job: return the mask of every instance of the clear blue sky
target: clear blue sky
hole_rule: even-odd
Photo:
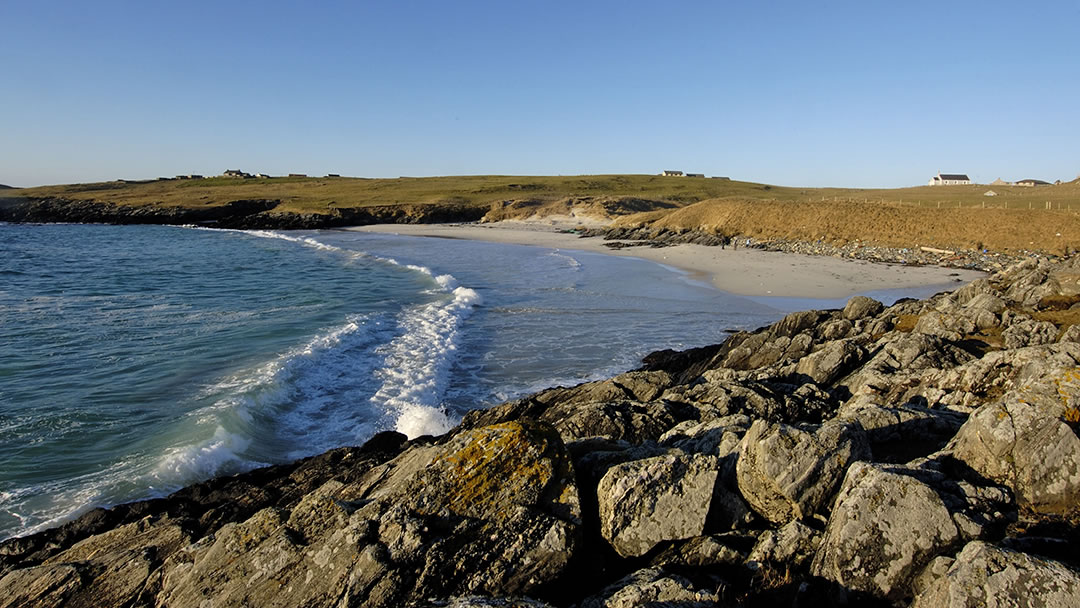
[[[434,1],[362,2],[77,2],[5,0],[0,10],[0,183],[19,186],[239,170],[386,177],[403,175],[656,173],[669,168],[783,185],[885,187],[923,184],[935,172],[965,172],[975,179],[1074,179],[1080,170],[1080,2],[843,2]]]

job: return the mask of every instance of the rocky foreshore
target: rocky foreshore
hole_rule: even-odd
[[[1080,260],[1031,259],[947,294],[888,306],[856,296],[841,310],[797,312],[766,328],[734,334],[722,344],[688,351],[653,353],[642,368],[611,379],[545,391],[468,416],[448,435],[413,439],[385,431],[360,448],[341,448],[313,458],[191,486],[167,498],[95,510],[64,526],[0,544],[0,607],[17,606],[565,606],[617,608],[638,606],[861,605],[936,607],[1080,604],[1080,325]]]
[[[224,204],[203,207],[150,205],[140,206],[59,198],[0,199],[0,221],[24,223],[77,223],[181,225],[185,224],[238,229],[316,229],[384,223],[438,223],[476,221],[484,215],[487,209],[458,204],[409,204],[340,208],[329,205],[325,213],[299,213],[281,210],[281,202],[277,200],[236,200]]]
[[[908,248],[875,246],[857,242],[834,244],[822,239],[814,242],[775,238],[763,239],[737,235],[727,236],[699,230],[673,230],[645,226],[641,227],[614,227],[585,229],[578,232],[582,237],[599,237],[608,241],[607,246],[616,249],[641,246],[665,247],[683,244],[694,244],[706,246],[741,247],[808,255],[820,255],[876,262],[912,265],[931,265],[994,272],[999,271],[1010,265],[1040,254],[1023,252],[1012,254],[982,250],[948,250],[932,247],[915,246]]]

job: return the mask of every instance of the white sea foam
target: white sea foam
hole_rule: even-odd
[[[446,432],[454,423],[440,407],[448,380],[448,375],[460,338],[460,326],[482,298],[473,290],[463,287],[453,287],[448,300],[430,303],[404,312],[399,316],[400,335],[377,352],[384,355],[384,362],[377,374],[382,380],[382,384],[371,400],[396,419],[395,428],[409,437]],[[444,274],[440,283],[448,287],[454,283]]]
[[[19,526],[11,530],[11,536],[24,536],[50,528],[71,520],[97,506],[114,504],[108,497],[112,488],[133,483],[133,472],[138,468],[137,457],[128,457],[112,464],[102,471],[23,487],[14,492],[0,493],[0,513],[9,515],[19,521]],[[156,492],[154,496],[162,495]]]
[[[461,286],[450,274],[436,274],[430,268],[336,247],[311,238],[272,231],[243,231],[250,236],[279,239],[322,250],[341,252],[418,272],[432,278],[435,284],[430,291],[441,296],[436,301],[406,309],[397,315],[394,327],[381,327],[381,331],[358,334],[359,325],[354,322],[318,338],[253,373],[233,377],[210,390],[240,393],[247,397],[220,404],[237,411],[279,409],[284,435],[303,435],[306,448],[290,456],[305,455],[343,443],[345,435],[357,442],[384,428],[394,428],[410,437],[446,432],[454,424],[441,405],[460,339],[460,326],[482,299],[474,290]],[[365,357],[360,345],[382,344],[372,349],[377,358]],[[389,330],[395,336],[386,342],[380,341]],[[367,401],[369,408],[357,407],[357,401]],[[366,377],[375,379],[374,387],[363,381]],[[218,456],[212,450],[207,457]]]
[[[166,486],[177,486],[191,480],[204,479],[218,474],[224,470],[244,470],[253,468],[261,463],[253,462],[241,456],[251,443],[251,439],[226,431],[221,425],[215,429],[213,437],[197,444],[169,450],[154,469],[153,476]]]
[[[369,354],[384,337],[380,321],[370,316],[356,315],[340,326],[332,329],[258,367],[232,375],[202,390],[201,399],[216,399],[213,404],[190,414],[196,425],[218,425],[213,438],[171,453],[159,468],[163,473],[184,477],[190,474],[203,477],[247,463],[250,469],[253,461],[294,459],[344,444],[362,442],[375,431],[367,426],[371,413],[352,410],[347,406],[371,394],[372,358]],[[251,446],[250,435],[256,435],[260,445]],[[234,430],[226,431],[222,424]]]
[[[582,267],[581,263],[575,258],[556,249],[548,254],[548,255],[565,261],[567,267],[572,268],[576,271],[581,271]]]

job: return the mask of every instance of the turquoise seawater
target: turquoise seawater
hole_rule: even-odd
[[[687,348],[721,341],[729,330],[754,328],[780,318],[777,307],[722,293],[669,268],[637,259],[511,245],[338,231],[248,232],[153,226],[0,225],[0,538],[25,534],[63,521],[93,507],[166,494],[192,482],[319,453],[333,447],[359,444],[381,429],[397,429],[411,436],[445,431],[470,409],[485,407],[552,385],[568,385],[634,368],[645,353],[664,348]]]

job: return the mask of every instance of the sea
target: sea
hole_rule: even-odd
[[[194,482],[314,455],[335,447],[361,444],[380,430],[397,430],[411,437],[446,432],[469,410],[484,408],[546,388],[604,378],[639,366],[642,356],[659,349],[682,349],[721,342],[731,331],[757,328],[816,302],[742,297],[722,292],[674,268],[639,259],[568,250],[351,231],[236,231],[173,226],[33,225],[0,224],[0,539],[24,535],[65,522],[92,508],[165,495]],[[873,294],[887,301],[912,292]]]

